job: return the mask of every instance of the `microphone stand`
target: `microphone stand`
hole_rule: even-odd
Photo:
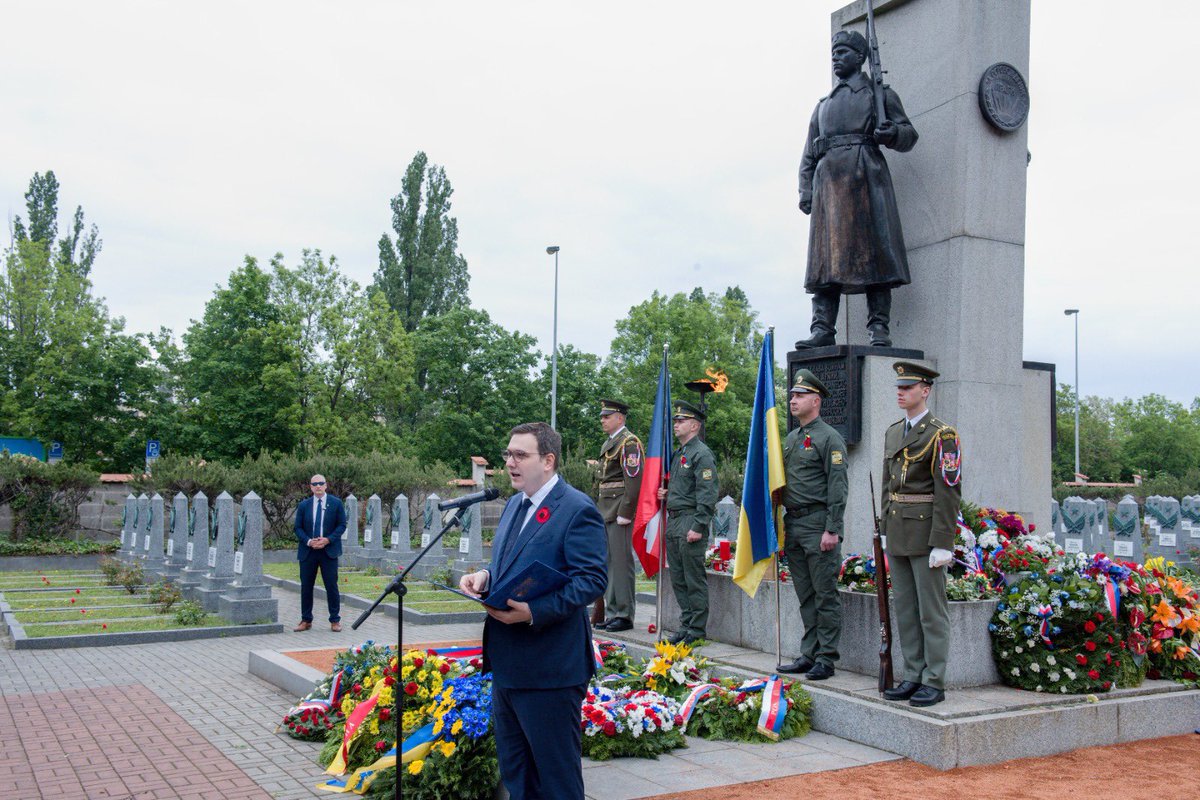
[[[403,622],[403,601],[408,589],[403,581],[420,560],[437,544],[448,531],[457,526],[461,526],[462,518],[470,506],[460,506],[445,524],[441,531],[437,533],[404,570],[392,579],[372,605],[361,614],[350,627],[356,631],[370,616],[388,595],[394,593],[397,597],[397,649],[398,667],[402,666],[403,653],[402,648]],[[403,734],[402,723],[404,710],[404,694],[403,683],[398,672],[395,688],[396,704],[395,721],[396,751],[396,762],[395,799],[400,800],[402,794],[401,783],[403,772],[401,763]]]

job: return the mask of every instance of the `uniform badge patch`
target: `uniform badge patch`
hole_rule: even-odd
[[[831,454],[831,463],[834,465],[841,465],[844,461],[844,457],[842,452],[837,450],[833,450]]]
[[[713,476],[711,468],[702,470],[700,475],[702,480],[711,480]]]
[[[935,464],[939,464],[942,478],[946,485],[952,487],[958,485],[961,480],[961,460],[960,443],[956,433],[944,433],[937,441],[937,457]]]
[[[631,478],[635,477],[639,474],[641,465],[641,458],[640,453],[635,451],[627,454],[624,460],[624,470],[627,476]]]

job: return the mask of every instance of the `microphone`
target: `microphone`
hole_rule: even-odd
[[[473,493],[454,499],[440,502],[437,508],[441,511],[465,507],[480,502],[493,500],[499,497],[499,490],[492,488]]]

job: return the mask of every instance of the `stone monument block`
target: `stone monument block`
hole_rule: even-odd
[[[140,561],[144,559],[145,554],[148,550],[147,543],[149,528],[149,520],[150,512],[148,495],[142,493],[137,498],[137,502],[131,558]]]
[[[359,537],[359,503],[355,495],[350,494],[343,500],[347,517],[346,529],[343,535],[343,554],[354,557],[361,549]]]
[[[1057,501],[1052,499],[1051,501],[1050,520],[1050,525],[1049,532],[1051,537],[1057,540],[1061,540],[1062,532],[1062,521],[1060,505]]]
[[[218,613],[220,596],[234,579],[234,561],[236,526],[233,497],[224,490],[216,499],[216,512],[217,532],[215,544],[210,548],[208,556],[209,569],[202,578],[197,593],[197,599],[208,613]]]
[[[1113,539],[1111,556],[1116,559],[1144,563],[1142,528],[1138,503],[1132,496],[1126,495],[1117,505],[1112,528]]]
[[[272,599],[271,590],[262,577],[263,550],[263,522],[262,499],[252,491],[243,498],[238,527],[238,539],[233,566],[234,579],[219,596],[218,613],[234,624],[278,622],[278,600]]]
[[[1088,523],[1090,519],[1094,524],[1095,512],[1091,503],[1075,496],[1064,499],[1062,510],[1065,531],[1061,540],[1061,545],[1066,553],[1070,554],[1095,552],[1091,548],[1092,543]]]
[[[459,557],[455,562],[453,571],[456,576],[482,568],[487,564],[484,557],[482,537],[482,509],[480,503],[468,507],[461,519],[462,525],[460,532]],[[438,520],[435,504],[435,525]]]
[[[1153,507],[1147,502],[1147,520],[1152,522],[1151,539],[1147,556],[1162,556],[1168,560],[1177,561],[1186,556],[1186,547],[1181,541],[1182,523],[1179,500],[1169,497],[1159,497]]]
[[[136,529],[138,513],[137,499],[131,492],[125,499],[122,518],[122,527],[120,555],[122,559],[128,559],[135,550],[137,538]]]
[[[185,559],[187,563],[181,574],[179,584],[184,596],[195,601],[200,582],[208,569],[210,534],[210,514],[208,500],[203,492],[198,491],[193,498],[192,507],[188,520],[189,540],[185,549]]]
[[[1111,535],[1109,523],[1109,513],[1108,502],[1102,498],[1096,498],[1092,501],[1095,508],[1095,524],[1097,548],[1098,551],[1109,552],[1107,548],[1108,544],[1111,540]]]
[[[406,495],[401,494],[396,496],[393,502],[391,511],[390,542],[390,553],[402,562],[407,563],[412,555],[409,501]]]
[[[363,531],[363,542],[357,561],[364,566],[372,566],[378,568],[383,565],[385,528],[385,521],[381,498],[376,494],[372,494],[367,501],[367,508],[366,519]]]

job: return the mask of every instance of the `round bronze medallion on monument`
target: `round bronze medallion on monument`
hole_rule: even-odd
[[[1028,89],[1024,79],[1018,70],[1008,63],[999,62],[989,67],[984,71],[979,84],[978,94],[980,109],[984,117],[991,125],[1004,132],[1014,132],[1026,122],[1030,104]]]

